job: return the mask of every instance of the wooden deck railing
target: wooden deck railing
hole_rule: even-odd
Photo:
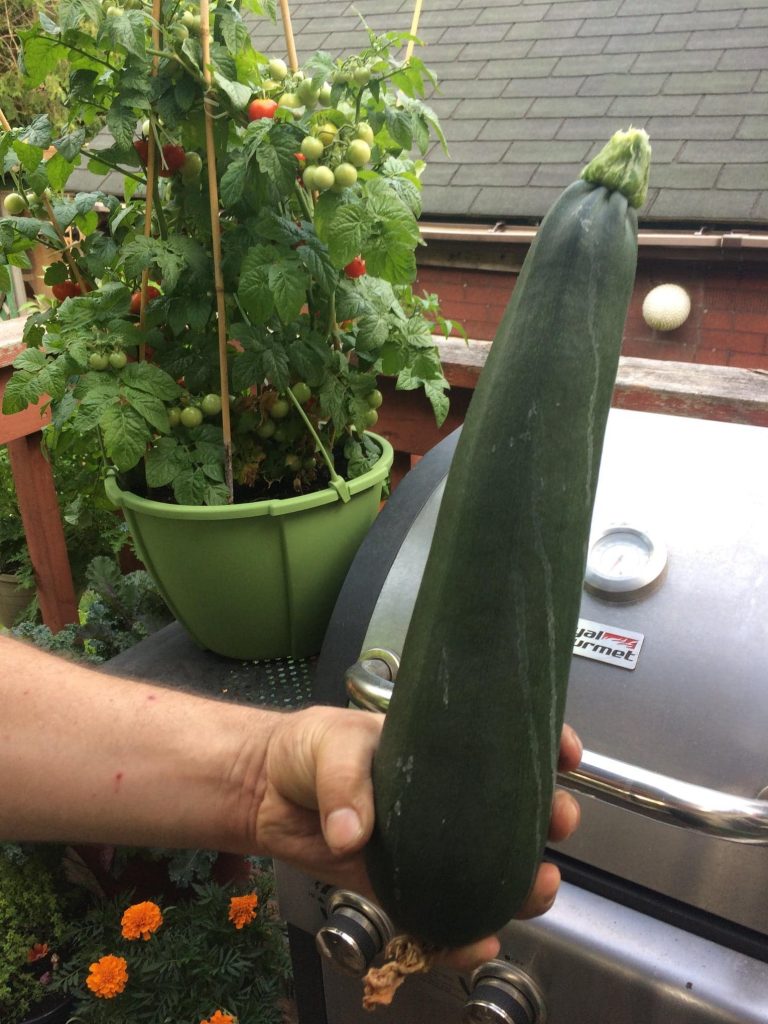
[[[626,357],[622,356],[613,401],[616,407],[731,422],[768,426],[768,371]],[[409,470],[415,459],[423,455],[463,421],[473,391],[493,343],[486,341],[439,340],[439,345],[444,372],[451,386],[449,416],[441,429],[436,428],[431,407],[421,392],[397,392],[391,379],[386,379],[379,385],[385,398],[376,430],[388,438],[396,450],[393,485]]]

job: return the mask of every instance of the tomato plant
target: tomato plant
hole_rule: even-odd
[[[55,258],[45,277],[58,301],[32,312],[25,323],[25,351],[4,391],[4,411],[16,412],[43,395],[51,396],[52,411],[92,438],[105,463],[123,473],[142,463],[149,487],[168,488],[177,502],[215,504],[229,500],[225,460],[231,455],[231,478],[243,496],[288,495],[326,486],[326,462],[316,454],[323,446],[352,476],[365,471],[378,452],[365,435],[382,403],[377,377],[391,374],[403,388],[423,387],[440,423],[447,413],[446,385],[432,335],[442,324],[436,300],[414,296],[421,201],[421,160],[434,139],[443,141],[437,117],[422,100],[429,75],[419,58],[401,59],[406,34],[366,32],[360,53],[336,58],[324,51],[309,55],[300,69],[255,49],[250,34],[254,3],[221,3],[212,12],[211,84],[206,86],[201,63],[199,5],[193,0],[161,4],[161,49],[157,51],[150,3],[72,1],[25,33],[24,65],[39,79],[52,56],[67,62],[71,78],[66,123],[54,126],[46,116],[0,134],[4,165],[12,193],[0,231],[0,265],[23,265],[34,244],[45,244]],[[78,191],[72,172],[82,154],[124,186],[123,195]],[[222,287],[214,280],[209,184],[216,174]],[[209,164],[206,153],[205,99],[212,101],[216,159]],[[226,333],[226,386],[221,379],[218,330],[223,316]],[[66,255],[48,209],[58,225],[77,237]],[[149,278],[143,318],[139,283]]]

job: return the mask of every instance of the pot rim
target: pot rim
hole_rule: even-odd
[[[104,481],[107,497],[115,506],[157,518],[200,520],[218,520],[267,516],[275,517],[314,508],[339,501],[340,496],[337,490],[331,487],[290,498],[275,498],[237,504],[204,506],[172,504],[152,500],[122,489],[117,482],[115,474],[111,472]],[[394,458],[393,446],[385,438],[372,432],[365,433],[377,443],[381,450],[380,459],[365,473],[347,482],[350,495],[354,495],[370,488],[384,479],[388,473]]]

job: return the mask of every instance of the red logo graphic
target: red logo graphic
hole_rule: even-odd
[[[604,632],[603,634],[603,638],[624,646],[632,650],[636,648],[638,640],[635,638],[627,637],[616,633]]]

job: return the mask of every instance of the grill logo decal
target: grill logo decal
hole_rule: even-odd
[[[632,670],[636,667],[644,638],[643,634],[623,628],[599,623],[584,619],[579,620],[572,654],[608,663],[616,667]]]

